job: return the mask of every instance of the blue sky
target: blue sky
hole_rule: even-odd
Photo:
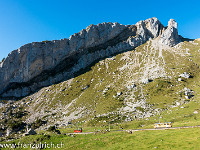
[[[0,0],[0,60],[8,55],[11,51],[16,49],[23,45],[31,42],[67,38],[71,35],[78,32],[82,29],[85,28],[91,24],[96,24],[104,22],[118,22],[122,24],[134,24],[140,20],[144,20],[152,17],[156,17],[166,26],[169,19],[174,18],[178,23],[179,34],[188,38],[200,38],[200,0],[194,0],[187,1],[181,0],[169,0],[165,1],[157,0],[152,1],[148,0],[134,1],[136,0],[102,0],[98,1],[92,0]]]

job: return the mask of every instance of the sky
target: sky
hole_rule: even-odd
[[[65,38],[69,38],[71,34],[77,33],[91,24],[96,24],[104,22],[118,22],[122,24],[135,24],[139,21],[154,17],[157,17],[163,25],[167,26],[168,20],[172,18],[178,22],[178,33],[184,37],[193,39],[200,38],[200,0],[169,0],[165,1],[157,0],[152,1],[150,0],[109,0],[41,0],[0,0],[0,61],[5,57],[13,50],[20,48],[22,45],[33,42],[38,42],[48,40],[56,40]]]

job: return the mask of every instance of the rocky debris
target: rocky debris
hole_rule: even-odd
[[[31,128],[29,130],[27,127],[27,132],[22,135],[24,136],[33,135],[37,134],[36,131]]]
[[[189,49],[187,48],[186,47],[185,52],[186,54],[191,55],[189,52]]]
[[[156,76],[151,76],[151,80],[150,78],[147,78],[147,75],[151,74],[149,72],[151,71],[151,72],[155,70],[148,70],[150,71],[148,72],[145,72],[141,79],[141,83],[145,84],[149,84],[148,83],[153,81],[153,78],[156,78]]]
[[[12,133],[12,129],[8,128],[7,128],[6,132],[6,136],[8,136]]]
[[[188,88],[185,87],[184,89],[185,95],[189,96],[190,95],[192,94],[192,91]]]
[[[181,74],[180,73],[179,77],[188,78],[190,78],[190,74],[186,72],[185,72]]]
[[[176,106],[180,106],[182,104],[180,102],[176,102]]]
[[[109,87],[105,89],[104,88],[103,94],[105,95],[110,88]]]
[[[195,111],[192,113],[197,114],[198,114],[198,111]]]
[[[117,53],[133,49],[151,39],[158,38],[163,31],[163,33],[160,38],[161,43],[171,46],[173,46],[178,43],[179,39],[177,28],[177,23],[173,20],[169,20],[168,27],[165,31],[164,27],[158,19],[154,17],[143,21],[139,21],[136,25],[124,25],[117,23],[103,23],[96,25],[91,25],[86,29],[81,30],[80,32],[73,35],[68,39],[38,42],[29,43],[21,47],[17,50],[12,51],[4,61],[0,64],[0,77],[1,81],[0,90],[0,97],[5,98],[20,98],[28,95],[43,87],[51,85],[74,77],[76,72],[86,68],[94,62],[99,60],[102,58],[111,56]]]
[[[118,91],[117,93],[117,97],[118,96],[122,95],[122,92]]]
[[[127,115],[125,120],[128,121],[130,121],[137,118],[142,119],[146,119],[152,116],[157,113],[157,110],[154,110],[152,106],[152,105],[146,103],[145,99],[143,98],[145,97],[140,97],[142,98],[136,101],[130,101],[129,97],[125,98],[124,103],[125,101],[125,106],[123,106],[123,107],[119,109],[119,113],[122,114],[127,114],[128,112],[128,115]]]
[[[178,78],[178,81],[182,81],[182,78]]]
[[[162,44],[170,46],[174,46],[180,42],[180,38],[178,34],[177,25],[176,21],[174,19],[170,19],[168,23],[167,29],[163,32],[161,36],[160,35],[159,43]]]
[[[91,86],[88,85],[83,88],[81,89],[84,90],[85,90],[89,88]]]
[[[144,85],[145,84],[149,83],[149,79],[147,78],[142,78],[141,81]]]
[[[130,117],[127,117],[127,119],[126,117],[124,121],[128,122],[134,120]]]
[[[134,84],[130,84],[132,85],[128,85],[127,88],[129,90],[134,89],[132,88],[136,88],[136,85]]]
[[[6,106],[5,105],[5,104],[0,102],[0,109]]]
[[[180,91],[180,92],[184,94],[186,99],[189,99],[194,96],[193,93],[194,92],[190,89],[186,87],[184,89]]]

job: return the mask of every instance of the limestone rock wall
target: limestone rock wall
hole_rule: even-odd
[[[136,23],[136,25],[124,25],[117,23],[103,23],[96,25],[91,25],[77,33],[73,35],[68,39],[29,43],[21,47],[17,50],[12,51],[4,61],[0,65],[0,77],[1,81],[0,88],[0,95],[2,99],[9,98],[18,98],[26,96],[40,89],[40,88],[54,84],[73,77],[82,69],[84,69],[94,62],[114,54],[125,51],[131,50],[147,41],[151,38],[156,38],[160,36],[160,43],[169,45],[170,46],[174,46],[179,40],[176,21],[170,19],[168,27],[166,30],[157,18],[152,18]]]

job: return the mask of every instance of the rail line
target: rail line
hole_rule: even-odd
[[[198,126],[187,126],[177,127],[163,128],[154,128],[140,129],[135,129],[121,130],[112,130],[111,132],[123,131],[128,132],[144,131],[146,131],[150,130],[148,131],[155,130],[166,130],[177,129],[192,128],[196,128],[200,127],[200,125],[196,125]],[[66,133],[66,135],[72,135],[76,134],[79,135],[90,134],[99,133],[97,132],[82,132],[80,133]]]
[[[174,127],[164,128],[166,127],[162,128],[155,128],[141,129],[131,129],[125,131],[133,131],[131,132],[140,131],[153,130],[165,130],[178,129],[191,128],[196,128],[200,127],[200,125],[196,125],[198,126],[186,126],[178,127]]]

